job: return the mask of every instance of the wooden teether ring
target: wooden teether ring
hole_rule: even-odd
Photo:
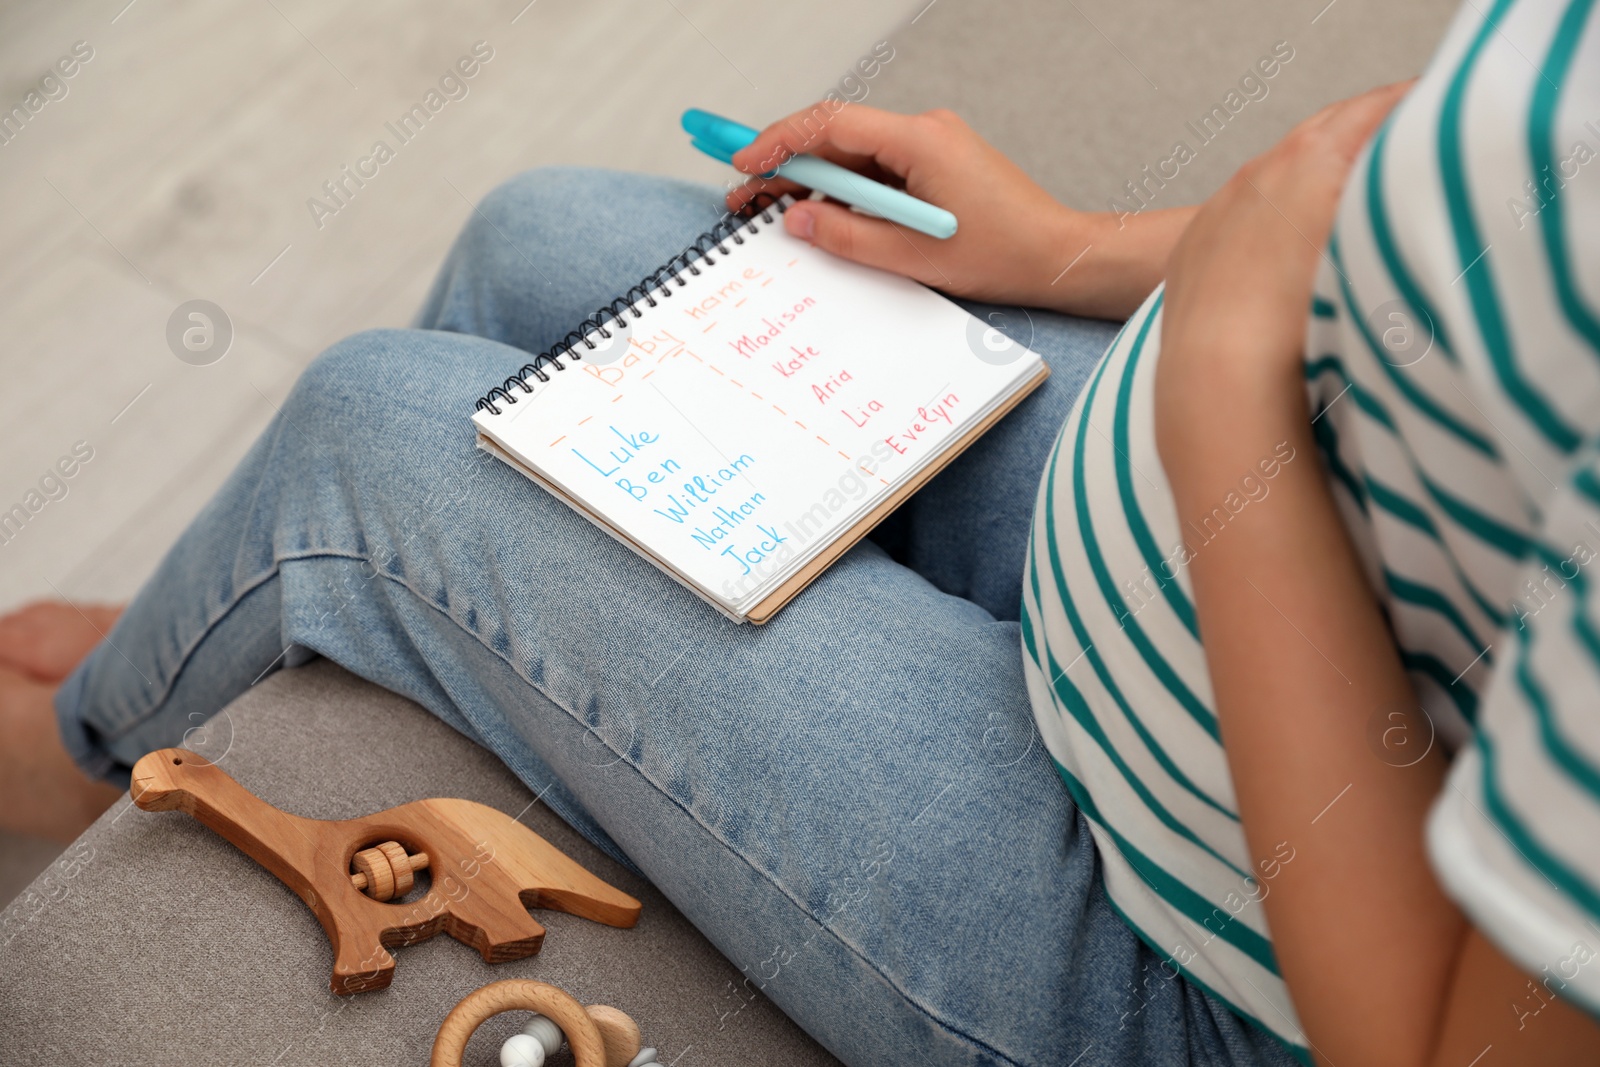
[[[443,1020],[432,1048],[430,1067],[460,1067],[467,1042],[480,1025],[493,1016],[509,1010],[534,1010],[555,1022],[564,1033],[577,1067],[625,1067],[640,1051],[639,1029],[628,1016],[616,1009],[598,1005],[587,1009],[563,990],[545,983],[518,978],[488,984],[465,997]]]

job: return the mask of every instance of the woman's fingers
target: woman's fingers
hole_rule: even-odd
[[[781,176],[764,177],[782,163],[802,153],[817,156],[890,186],[901,186],[903,171],[885,165],[884,158],[902,162],[908,169],[910,144],[919,134],[914,128],[917,118],[854,105],[835,111],[824,103],[797,112],[767,127],[752,143],[733,157],[735,167],[753,176],[726,196],[729,210],[741,210],[763,193],[774,196],[800,194],[805,188]]]
[[[1325,123],[1325,130],[1352,158],[1415,83],[1414,78],[1379,87],[1345,101],[1328,116]]]
[[[1356,96],[1329,104],[1297,125],[1284,140],[1287,144],[1298,137],[1304,144],[1316,141],[1333,148],[1347,159],[1352,160],[1376,129],[1415,83],[1416,78],[1378,87]]]
[[[780,175],[768,177],[759,174],[750,176],[740,186],[727,193],[726,202],[729,210],[738,211],[762,194],[777,197],[787,194],[802,197],[809,192],[808,188]],[[808,153],[846,167],[867,178],[897,188],[904,184],[897,176],[887,173],[872,160],[842,152],[829,145],[820,145]]]
[[[1144,296],[1156,271],[1150,263],[1124,293],[1115,279],[1103,288],[1112,296],[1080,298],[1077,286],[1049,287],[1061,271],[1063,250],[1069,255],[1082,251],[1100,231],[1096,219],[1064,208],[952,112],[938,110],[907,116],[858,105],[821,104],[794,114],[760,132],[733,160],[735,167],[753,177],[728,195],[729,207],[748,208],[759,194],[791,192],[797,187],[779,177],[763,182],[760,177],[796,155],[814,155],[948,210],[962,219],[960,233],[943,241],[849,209],[833,200],[801,199],[785,212],[787,232],[839,257],[899,274],[959,296],[1017,302],[1062,301],[1061,307],[1130,310]]]
[[[897,273],[930,285],[936,280],[936,272],[917,244],[921,235],[910,234],[886,220],[866,216],[834,203],[807,199],[792,205],[784,215],[784,224],[787,231],[817,247],[846,259]]]
[[[802,153],[818,156],[888,185],[904,185],[901,179],[919,159],[928,163],[939,157],[935,138],[943,128],[935,115],[906,116],[854,104],[836,111],[821,103],[772,124],[732,159],[737,168],[755,176],[727,196],[730,208],[747,205],[760,193],[793,192],[801,187],[783,177],[761,178],[781,163]],[[786,231],[840,257],[931,283],[938,275],[918,246],[922,235],[910,234],[884,220],[860,214],[832,201],[799,200],[784,214]]]
[[[778,177],[768,179],[757,176],[751,178],[728,192],[725,199],[728,210],[737,213],[759,197],[780,197],[784,195],[792,195],[798,198],[805,196],[808,191],[789,179]]]
[[[904,177],[917,155],[925,136],[924,117],[901,115],[859,105],[850,105],[835,111],[824,103],[797,112],[765,128],[751,144],[733,156],[734,166],[750,174],[767,173],[792,156],[804,153],[820,155],[851,169],[861,170],[874,163],[893,174]]]
[[[1250,202],[1262,198],[1296,227],[1305,239],[1323,240],[1331,228],[1334,211],[1350,169],[1364,145],[1414,83],[1414,79],[1377,88],[1331,105],[1294,127],[1282,141],[1243,167],[1233,185],[1233,193]],[[1249,187],[1248,196],[1239,186],[1241,182]]]

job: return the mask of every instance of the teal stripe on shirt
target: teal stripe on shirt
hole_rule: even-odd
[[[1078,783],[1067,768],[1052,760],[1082,813],[1105,830],[1112,837],[1117,850],[1129,867],[1154,891],[1165,900],[1177,903],[1186,915],[1208,917],[1220,909],[1170,875],[1134,846],[1108,823],[1095,804],[1092,794]],[[1254,930],[1223,913],[1226,917],[1225,934],[1204,926],[1204,919],[1196,919],[1196,924],[1238,948],[1275,976],[1279,975],[1278,966],[1269,941]],[[1148,940],[1157,951],[1168,951]]]
[[[1535,184],[1542,187],[1544,174],[1556,176],[1555,187],[1544,189],[1545,203],[1537,215],[1560,308],[1572,326],[1596,354],[1600,354],[1600,317],[1587,305],[1575,282],[1571,248],[1565,236],[1566,192],[1557,169],[1561,148],[1556,142],[1556,120],[1561,88],[1566,82],[1586,23],[1594,8],[1594,0],[1575,0],[1565,11],[1535,86],[1528,122],[1529,155]]]
[[[1081,547],[1107,607],[1118,620],[1124,633],[1138,651],[1148,668],[1193,720],[1215,740],[1220,737],[1215,717],[1209,708],[1198,699],[1155,647],[1119,592],[1100,551],[1097,534],[1091,521],[1084,470],[1087,434],[1095,407],[1095,400],[1106,368],[1111,363],[1106,360],[1091,382],[1079,424],[1073,459],[1073,501]],[[1137,340],[1142,340],[1157,312],[1152,306]],[[1125,496],[1120,502],[1122,512],[1126,515],[1127,501]],[[1131,368],[1123,373],[1131,375]]]
[[[1340,290],[1345,309],[1377,365],[1415,409],[1431,421],[1466,445],[1497,461],[1501,458],[1493,441],[1472,429],[1426,394],[1401,371],[1387,360],[1380,344],[1371,334],[1368,325],[1360,316],[1354,295],[1345,276],[1338,240],[1334,238],[1329,242],[1328,253],[1340,277]]]
[[[1130,453],[1130,400],[1138,362],[1151,326],[1162,305],[1164,294],[1155,300],[1133,343],[1117,394],[1113,426],[1114,466],[1123,508],[1134,542],[1170,608],[1195,640],[1199,640],[1198,626],[1193,606],[1174,576],[1168,577],[1165,572],[1165,561],[1140,508],[1133,483]]]
[[[1036,660],[1041,673],[1046,674],[1048,685],[1057,703],[1089,736],[1093,743],[1119,772],[1127,785],[1143,804],[1145,809],[1169,830],[1222,863],[1242,879],[1247,874],[1175,816],[1154,794],[1150,788],[1126,762],[1105,732],[1082,695],[1066,676],[1066,670],[1060,669],[1048,648],[1034,638],[1032,623],[1024,612],[1021,622],[1026,643],[1044,650],[1043,660]]]
[[[1528,538],[1519,531],[1476,508],[1445,489],[1432,479],[1409,443],[1399,431],[1395,421],[1382,401],[1345,373],[1342,362],[1325,358],[1307,368],[1340,375],[1351,398],[1361,410],[1387,429],[1405,456],[1409,467],[1429,497],[1443,513],[1465,532],[1516,561],[1524,559],[1530,550]],[[1389,489],[1389,498],[1404,502],[1398,506],[1420,514],[1423,509],[1397,490]],[[1443,540],[1437,528],[1429,519],[1425,524],[1426,531],[1437,540]]]
[[[1413,329],[1425,323],[1440,351],[1452,362],[1458,361],[1444,322],[1401,257],[1389,220],[1387,203],[1383,194],[1382,181],[1385,150],[1393,119],[1392,114],[1380,127],[1371,145],[1366,166],[1366,196],[1368,211],[1368,224],[1383,263],[1402,298],[1423,322],[1410,324]]]
[[[1544,845],[1515,812],[1500,791],[1497,780],[1496,746],[1487,732],[1480,730],[1476,735],[1476,745],[1482,757],[1481,785],[1487,814],[1492,824],[1502,832],[1525,861],[1562,893],[1585,909],[1593,918],[1600,919],[1600,890],[1588,882],[1581,873]]]
[[[1059,450],[1052,455],[1045,477],[1046,495],[1045,504],[1046,546],[1055,592],[1076,638],[1101,684],[1157,763],[1181,787],[1203,803],[1233,820],[1237,820],[1236,814],[1196,785],[1177,765],[1129,704],[1116,684],[1107,665],[1095,648],[1079,615],[1065,579],[1058,547],[1060,543],[1055,524],[1054,490],[1057,464],[1060,454]]]
[[[1463,98],[1486,41],[1499,29],[1498,24],[1513,5],[1514,0],[1497,0],[1474,38],[1445,95],[1441,109],[1438,133],[1438,160],[1457,251],[1480,336],[1502,388],[1551,446],[1567,454],[1578,448],[1582,438],[1546,400],[1540,391],[1522,376],[1492,279],[1492,259],[1472,208],[1462,156]]]

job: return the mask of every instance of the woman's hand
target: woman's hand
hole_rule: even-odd
[[[1239,412],[1272,409],[1304,420],[1305,396],[1300,359],[1317,261],[1330,235],[1341,191],[1358,152],[1409,87],[1410,81],[1386,86],[1329,106],[1295,127],[1279,144],[1245,165],[1223,188],[1204,204],[1178,242],[1167,267],[1161,354],[1156,377],[1156,420],[1160,453],[1173,478],[1183,478],[1194,462],[1203,462],[1206,442],[1225,432]]]
[[[897,273],[956,296],[1049,308],[1084,315],[1120,318],[1131,312],[1158,282],[1165,259],[1189,215],[1189,209],[1144,213],[1121,224],[1111,215],[1079,212],[1063,206],[951,112],[940,110],[905,116],[855,104],[834,111],[824,102],[771,125],[733,159],[736,168],[756,176],[728,195],[729,208],[739,209],[761,191],[776,195],[800,189],[788,179],[759,177],[796,153],[817,155],[954,212],[960,224],[956,235],[943,241],[829,201],[800,201],[785,214],[787,231],[841,257]]]

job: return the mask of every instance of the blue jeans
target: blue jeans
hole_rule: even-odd
[[[1038,479],[1054,436],[1112,334],[1112,326],[1033,311],[1033,344],[1054,370],[1046,384],[764,627],[734,625],[511,469],[473,448],[473,400],[709,226],[721,212],[714,190],[635,175],[548,169],[519,177],[490,194],[462,233],[412,330],[371,330],[334,345],[306,370],[270,427],[57,699],[64,738],[83,767],[113,778],[234,698],[269,667],[317,653],[423,706],[493,752],[581,833],[653,882],[785,1012],[848,1064],[1292,1064],[1284,1049],[1160,963],[1110,908],[1090,834],[1038,741],[1024,685],[1017,622],[1024,555]]]

